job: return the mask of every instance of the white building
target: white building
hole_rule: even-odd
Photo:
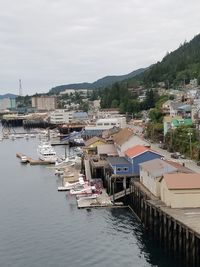
[[[50,122],[53,124],[57,124],[70,123],[72,120],[73,116],[73,112],[69,112],[68,110],[64,109],[56,109],[55,111],[51,112],[50,117]]]
[[[97,127],[101,127],[105,129],[103,130],[109,129],[114,127],[125,128],[126,126],[126,118],[124,117],[117,117],[115,118],[107,118],[99,119],[96,121],[96,125]]]
[[[67,95],[74,94],[75,93],[75,89],[66,89],[65,91],[61,92],[60,91],[60,95]]]

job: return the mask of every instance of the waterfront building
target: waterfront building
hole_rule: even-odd
[[[97,154],[100,159],[105,159],[108,157],[114,156],[112,157],[118,156],[117,150],[115,146],[113,145],[115,144],[100,144],[102,145],[97,145]]]
[[[95,136],[99,135],[98,136],[102,135],[103,131],[111,129],[115,127],[124,128],[126,127],[126,118],[124,117],[118,117],[114,118],[107,118],[99,119],[97,120],[95,125],[91,125],[85,126],[85,133],[86,137],[88,136],[90,137]]]
[[[121,176],[126,175],[131,175],[132,173],[132,166],[130,162],[124,157],[109,157],[108,156],[107,161],[112,171],[112,174]]]
[[[93,137],[89,139],[86,141],[85,142],[85,148],[84,148],[88,154],[96,152],[97,146],[99,145],[106,144],[106,142],[103,138],[99,137],[95,137],[97,136]]]
[[[159,159],[156,159],[144,162],[140,164],[139,163],[140,169],[140,182],[153,194],[157,197],[161,196],[160,195],[160,182],[161,178],[164,173],[170,173],[177,172],[177,168],[174,167],[165,161],[158,158]]]
[[[163,158],[163,155],[162,155],[157,152],[150,149],[150,147],[143,146],[141,145],[137,145],[125,151],[125,156],[132,166],[132,174],[139,174],[140,171],[139,164],[155,159],[159,159]]]
[[[31,98],[32,102],[32,107],[36,108],[37,110],[44,111],[48,111],[55,110],[57,107],[57,97],[53,96],[35,96]]]
[[[67,123],[71,122],[73,117],[73,113],[68,111],[67,109],[56,109],[56,110],[50,113],[50,122],[53,124],[60,124]]]
[[[113,135],[113,142],[115,145],[117,149],[119,156],[124,156],[124,152],[129,148],[133,146],[138,145],[149,146],[150,144],[145,140],[137,135],[134,134],[134,130],[128,127],[121,130],[117,133]]]
[[[82,121],[80,122],[84,121],[84,122],[88,120],[88,113],[87,112],[77,111],[75,112],[73,112],[72,117],[73,122],[77,122],[77,121],[79,122]]]
[[[16,99],[14,98],[4,98],[0,99],[0,110],[13,109],[17,108],[16,107]]]
[[[194,173],[187,174],[185,173],[176,173],[172,174],[164,174],[161,183],[161,200],[168,206],[172,208],[196,208],[200,207],[200,174]]]

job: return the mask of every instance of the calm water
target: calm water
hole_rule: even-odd
[[[175,262],[170,262],[163,252],[153,245],[147,238],[144,233],[141,225],[130,211],[125,209],[119,209],[77,210],[76,203],[74,197],[70,196],[65,193],[57,192],[57,177],[54,175],[53,170],[44,166],[38,166],[22,165],[16,156],[16,152],[20,152],[36,157],[37,140],[27,140],[20,139],[15,141],[5,140],[0,143],[0,164],[1,168],[0,185],[0,266],[26,267],[47,266],[99,267],[108,266],[112,267],[127,266],[163,266],[177,266]],[[60,147],[56,149],[60,149],[64,155],[64,149]]]

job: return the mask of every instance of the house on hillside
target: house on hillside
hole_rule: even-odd
[[[132,174],[138,174],[139,176],[140,169],[139,164],[155,159],[159,159],[163,158],[163,155],[162,155],[157,152],[152,150],[148,147],[140,145],[137,145],[125,151],[125,156],[127,160],[131,163],[132,169]]]
[[[169,116],[165,116],[163,120],[164,136],[170,131],[171,128],[172,130],[177,128],[178,127],[182,125],[188,126],[192,126],[193,124],[192,119],[188,118],[189,119],[185,118],[187,119],[182,118],[182,116],[177,116],[173,117]]]
[[[192,173],[188,174],[182,173],[176,173],[172,174],[164,174],[164,175],[161,182],[161,200],[168,206],[172,208],[195,208],[200,207],[200,174],[198,173]]]
[[[135,145],[137,145],[150,146],[150,145],[147,141],[140,137],[134,134],[134,132],[130,127],[129,129],[128,127],[123,129],[117,133],[113,135],[113,142],[115,145],[117,149],[119,156],[124,156],[124,152],[129,148]]]

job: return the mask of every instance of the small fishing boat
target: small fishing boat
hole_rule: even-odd
[[[90,194],[94,193],[96,189],[95,186],[90,186],[86,184],[82,185],[79,185],[70,190],[70,194],[75,195],[81,195]]]
[[[79,177],[79,181],[77,182],[71,182],[73,183],[67,182],[63,185],[65,186],[58,186],[58,191],[68,191],[72,189],[76,188],[80,186],[83,186],[85,183],[82,177]]]
[[[22,156],[21,157],[21,163],[27,163],[28,161],[27,157],[24,155]]]

